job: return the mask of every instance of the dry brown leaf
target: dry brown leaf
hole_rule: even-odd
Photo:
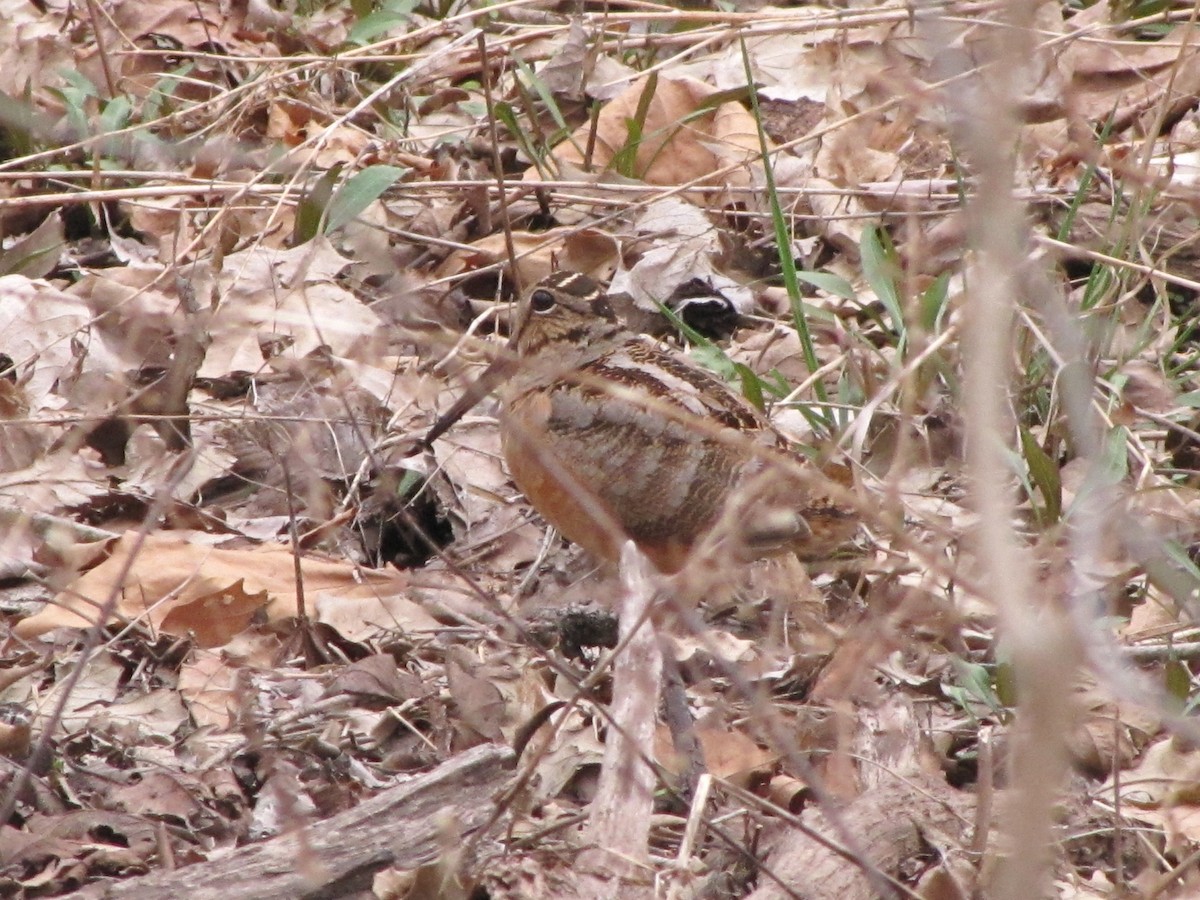
[[[694,731],[701,748],[706,770],[709,774],[742,787],[746,787],[760,778],[765,782],[779,755],[760,748],[754,740],[740,730],[699,725]],[[687,770],[688,761],[675,749],[671,734],[665,726],[660,726],[655,733],[654,749],[656,761],[671,773],[678,775]]]
[[[852,44],[886,40],[890,26],[882,26],[869,34],[860,29],[850,32],[828,28],[812,29],[813,20],[829,21],[826,13],[818,7],[792,7],[786,11],[790,19],[806,29],[745,38],[744,47],[750,57],[761,97],[785,100],[807,99],[824,103],[830,89],[850,64],[842,55],[849,55]],[[732,42],[713,53],[702,56],[679,68],[679,72],[714,84],[721,89],[736,89],[745,86],[745,72],[741,42]]]
[[[597,36],[585,29],[580,19],[573,17],[565,36],[554,39],[555,47],[549,51],[549,58],[538,70],[538,77],[547,90],[580,102],[588,96],[603,100],[616,96],[638,74],[635,70],[600,52],[604,42],[597,40]]]
[[[346,590],[325,590],[315,596],[315,607],[317,620],[332,627],[347,640],[363,641],[383,633],[399,630],[405,632],[428,632],[438,629],[439,623],[424,606],[415,600],[415,594],[410,592],[406,574],[394,572],[362,574],[353,567],[346,567],[354,573],[352,577],[367,582]],[[376,586],[372,581],[377,575],[381,579]]]
[[[1178,739],[1164,738],[1148,748],[1136,766],[1121,775],[1121,796],[1126,815],[1155,826],[1165,828],[1169,835],[1181,836],[1193,844],[1200,842],[1200,791],[1196,788],[1200,781],[1200,751],[1186,748]],[[1100,792],[1111,795],[1113,786],[1111,777]]]
[[[1170,540],[1186,545],[1194,543],[1200,535],[1200,490],[1194,487],[1176,484],[1161,475],[1143,480],[1137,491],[1129,498],[1129,512],[1138,522],[1140,526],[1160,541]]]
[[[0,276],[0,334],[4,334],[4,351],[14,362],[16,375],[23,392],[25,403],[31,412],[60,409],[62,403],[55,396],[59,382],[68,380],[79,364],[72,345],[92,319],[92,312],[76,294],[62,291],[46,282],[31,280],[21,275]]]
[[[70,692],[59,720],[59,728],[68,733],[81,730],[86,727],[95,713],[115,702],[120,695],[124,669],[116,654],[109,650],[94,655],[88,659],[75,687]],[[62,700],[65,689],[61,676],[52,689],[38,696],[37,710],[34,723],[35,732],[47,728],[50,715]],[[65,662],[60,665],[60,675],[66,672],[66,667],[79,664],[75,662]]]
[[[73,453],[64,450],[44,456],[32,465],[18,471],[0,474],[0,504],[27,514],[44,513],[60,514],[65,509],[85,508],[90,501],[111,493],[111,487],[105,480],[105,470],[94,457],[84,453]],[[75,537],[66,529],[56,536],[55,545],[72,541]],[[0,437],[4,436],[4,429],[0,425]]]
[[[295,147],[307,143],[309,147],[297,154],[297,163],[314,166],[326,171],[337,164],[354,165],[361,159],[371,142],[370,136],[359,129],[344,125],[330,125],[327,116],[320,115],[309,105],[286,100],[272,102],[268,110],[267,137],[280,141],[284,146]]]
[[[712,173],[728,164],[748,161],[749,136],[758,132],[746,110],[738,104],[728,103],[701,112],[705,102],[717,92],[715,88],[693,79],[660,78],[648,106],[632,170],[634,175],[649,184],[674,185],[697,181],[708,184],[725,183],[712,179]],[[628,141],[628,121],[634,120],[648,82],[643,78],[632,84],[604,106],[598,119],[591,165],[598,170],[608,169]],[[572,167],[582,168],[585,161],[583,151],[589,144],[590,122],[580,128],[567,140],[556,146],[552,152],[556,160]],[[539,181],[538,171],[532,167],[524,173],[526,180]],[[749,149],[757,154],[757,142]]]
[[[23,420],[29,417],[29,403],[23,389],[7,379],[0,379],[0,472],[9,472],[33,465],[49,444],[46,429],[31,423],[4,421],[9,420]]]
[[[399,670],[394,656],[379,652],[351,664],[336,675],[326,688],[326,696],[334,696],[338,694],[349,694],[371,703],[399,703],[422,694],[420,682],[413,674]]]
[[[603,757],[604,747],[597,734],[596,727],[591,717],[576,711],[565,717],[559,712],[552,717],[553,728],[539,731],[531,745],[540,751],[543,741],[549,741],[549,749],[544,752],[538,767],[540,782],[536,788],[538,798],[552,799],[579,787],[582,781],[589,781],[589,790],[594,789],[594,780]],[[587,791],[583,791],[583,799],[590,799]]]
[[[52,861],[72,862],[71,871],[61,888],[69,891],[72,878],[77,879],[86,873],[97,875],[110,872],[135,871],[145,868],[159,847],[155,826],[141,818],[109,810],[80,810],[58,815],[35,814],[28,819],[23,832],[5,825],[0,843],[6,849],[1,860],[7,866],[25,866],[51,876],[55,873]]]
[[[434,448],[439,465],[448,477],[435,483],[443,506],[454,514],[456,537],[461,547],[476,552],[486,549],[488,558],[503,571],[513,571],[517,566],[531,562],[536,557],[542,530],[530,522],[524,508],[511,502],[513,488],[502,463],[498,430],[490,424],[461,423]]]
[[[118,603],[108,622],[142,619],[153,629],[181,636],[193,633],[201,647],[220,647],[261,617],[270,622],[296,615],[296,587],[292,551],[283,546],[262,546],[249,549],[220,549],[207,545],[210,536],[169,532],[140,539],[131,532],[115,543],[108,559],[76,580],[43,611],[16,624],[15,631],[25,637],[35,637],[57,627],[90,627],[100,606],[115,592]],[[414,604],[401,598],[408,581],[401,573],[365,572],[350,564],[303,557],[301,564],[308,610],[336,612],[340,603],[354,603],[375,613],[366,627],[434,628],[437,623]]]
[[[579,272],[601,280],[605,280],[619,262],[619,244],[613,237],[597,229],[560,227],[540,232],[512,231],[512,242],[518,256],[518,269],[521,282],[526,285],[534,284],[557,269],[566,269]],[[495,234],[480,239],[472,244],[469,250],[457,250],[450,254],[437,270],[438,276],[444,278],[473,271],[507,259],[507,241],[504,234]]]
[[[37,6],[18,0],[3,0],[0,4],[0,94],[12,98],[21,97],[27,89],[35,96],[42,96],[41,87],[60,84],[60,72],[75,68],[75,59],[72,46],[62,39],[62,22],[55,16],[46,16]]]
[[[383,345],[382,321],[350,292],[334,282],[337,277],[352,261],[338,254],[326,239],[319,238],[293,249],[269,252],[256,247],[227,258],[216,282],[222,300],[209,326],[211,341],[200,375],[217,378],[236,371],[256,372],[264,363],[264,337],[288,360],[301,360],[322,346],[333,356],[360,359],[378,358]]]
[[[182,664],[179,673],[178,690],[187,705],[189,713],[198,728],[213,728],[219,731],[228,729],[236,717],[239,707],[237,695],[238,669],[228,663],[220,654],[205,650],[194,650]]]
[[[859,866],[812,836],[815,831],[840,845],[837,835],[849,833],[859,840],[859,849],[878,869],[891,875],[919,872],[933,838],[955,856],[965,853],[975,800],[969,794],[953,790],[941,780],[920,774],[906,778],[894,778],[837,810],[837,824],[830,822],[816,804],[801,815],[806,832],[775,821],[764,832],[762,845],[768,864],[779,880],[761,879],[757,888],[746,896],[755,900],[780,900],[795,893],[787,886],[804,885],[803,896],[812,900],[867,900],[880,894],[875,884],[870,883]]]
[[[1097,696],[1088,696],[1083,718],[1068,736],[1067,745],[1074,762],[1092,777],[1102,777],[1117,767],[1126,769],[1135,756],[1137,748],[1133,742],[1128,728],[1116,718],[1118,711],[1116,706]]]
[[[1179,602],[1164,592],[1151,582],[1147,587],[1144,599],[1130,610],[1129,620],[1119,631],[1122,637],[1130,643],[1165,637],[1183,629],[1189,628],[1194,624]]]
[[[1133,359],[1125,363],[1118,372],[1126,379],[1121,393],[1124,401],[1136,407],[1155,413],[1166,413],[1174,407],[1177,391],[1165,376],[1159,363],[1145,359]]]
[[[750,291],[718,272],[716,262],[723,252],[721,237],[706,213],[690,203],[674,197],[649,203],[637,216],[632,227],[634,232],[652,244],[632,267],[620,269],[609,286],[612,292],[628,294],[641,309],[657,313],[657,304],[666,302],[681,285],[691,282],[705,283],[728,298],[737,313],[749,313],[753,306],[753,297]]]
[[[453,572],[445,569],[427,567],[423,570],[414,572],[410,584],[410,595],[422,608],[441,621],[499,625],[503,620],[495,608],[493,599],[503,591],[505,582],[499,578],[491,577],[480,583],[478,591],[463,582],[462,578]],[[530,541],[530,546],[535,547],[541,540],[541,528],[530,522],[518,530],[525,533],[524,540]],[[517,552],[506,547],[505,552]]]
[[[455,653],[447,661],[446,672],[450,694],[455,703],[462,722],[478,736],[490,741],[503,740],[499,724],[506,716],[504,697],[490,679],[475,674],[476,666],[463,654]],[[468,738],[463,748],[477,742]]]
[[[115,785],[107,799],[106,808],[143,816],[151,816],[168,821],[179,822],[194,828],[207,813],[198,799],[206,793],[195,777],[183,772],[147,771],[138,780],[128,783]]]
[[[819,229],[825,238],[848,253],[856,255],[865,228],[871,221],[868,201],[844,189],[895,180],[901,170],[899,157],[892,149],[875,145],[876,131],[870,122],[865,120],[838,129],[824,139],[814,161],[812,173],[805,181],[812,192],[808,196],[814,212],[819,216]]]
[[[148,6],[135,0],[112,3],[108,16],[102,18],[107,46],[121,46],[124,52],[106,61],[98,43],[87,42],[79,45],[76,64],[96,86],[104,84],[110,71],[118,78],[121,88],[135,97],[143,98],[161,91],[164,78],[176,71],[170,57],[160,52],[164,44],[201,52],[192,57],[187,77],[172,89],[175,98],[199,101],[208,100],[221,92],[228,84],[228,68],[220,61],[209,60],[203,52],[218,47],[225,52],[252,56],[281,54],[280,48],[267,40],[269,33],[290,29],[292,22],[289,14],[259,2],[240,4],[235,8],[226,8],[210,0],[193,4],[184,0],[167,0]]]
[[[280,642],[276,636],[267,633],[248,631],[235,637],[217,651],[196,648],[190,651],[180,667],[177,689],[197,727],[201,729],[211,728],[219,732],[227,731],[237,719],[239,712],[245,705],[249,689],[243,673],[253,669],[270,670],[279,654]]]
[[[1091,30],[1089,37],[1071,42],[1062,52],[1062,63],[1072,75],[1069,94],[1073,113],[1086,120],[1101,121],[1113,115],[1117,134],[1139,117],[1148,123],[1156,113],[1155,104],[1169,89],[1175,98],[1193,94],[1200,81],[1200,50],[1197,46],[1195,27],[1183,23],[1175,27],[1169,36],[1160,41],[1130,41],[1115,30],[1098,27],[1094,20],[1110,16],[1109,6],[1085,11],[1071,19],[1072,28]]]
[[[1113,23],[1113,9],[1108,7],[1090,7],[1081,10],[1069,19],[1069,29],[1078,37],[1067,45],[1064,55],[1075,76],[1080,78],[1105,77],[1119,77],[1131,81],[1173,64],[1178,59],[1181,46],[1195,44],[1195,34],[1185,22],[1173,30],[1170,36],[1158,41],[1133,41],[1121,39],[1120,33],[1111,27]]]

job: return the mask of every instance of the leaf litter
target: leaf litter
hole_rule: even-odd
[[[752,13],[591,4],[377,4],[282,9],[125,1],[105,8],[0,2],[0,225],[0,613],[0,884],[6,896],[42,896],[203,871],[229,853],[341,822],[354,808],[497,745],[523,751],[470,805],[446,795],[441,830],[416,857],[373,863],[379,896],[586,896],[598,879],[625,877],[621,896],[959,896],[990,893],[1003,862],[1016,696],[993,600],[980,585],[979,523],[963,473],[962,330],[970,295],[960,206],[974,174],[955,142],[943,91],[973,92],[986,115],[985,48],[997,21],[976,2],[914,17],[908,7],[759,7]],[[1016,187],[1031,211],[1031,242],[1089,340],[1090,402],[1105,419],[1109,528],[1079,571],[1070,528],[1095,483],[1065,422],[1069,379],[1047,310],[1022,305],[1011,399],[1023,434],[1011,461],[1020,533],[1036,556],[1040,605],[1066,603],[1072,578],[1089,578],[1101,603],[1089,620],[1128,650],[1120,669],[1079,671],[1065,741],[1075,766],[1062,788],[1052,887],[1061,896],[1194,890],[1196,767],[1185,727],[1195,699],[1195,223],[1194,22],[1124,5],[1041,5],[1038,52],[1024,63]],[[699,355],[740,379],[790,435],[853,461],[866,525],[855,556],[799,571],[766,563],[714,579],[695,620],[667,628],[668,676],[650,741],[660,789],[632,870],[586,853],[586,816],[622,819],[600,772],[622,722],[611,722],[610,626],[623,589],[540,523],[507,478],[489,399],[425,454],[412,444],[502,349],[513,293],[559,267],[605,280],[630,324],[677,341],[658,304],[718,343]],[[771,213],[782,213],[805,294],[789,296]],[[821,371],[812,379],[793,314],[804,311]],[[294,864],[312,881],[334,860],[312,848]]]

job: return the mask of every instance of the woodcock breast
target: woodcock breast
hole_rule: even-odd
[[[514,343],[517,359],[503,366],[509,378],[500,386],[502,448],[513,479],[535,509],[565,536],[603,559],[617,561],[622,543],[630,537],[662,572],[676,573],[702,538],[716,538],[746,560],[789,549],[805,559],[821,558],[852,537],[858,527],[855,514],[820,491],[827,480],[814,466],[789,452],[787,441],[758,411],[714,375],[620,324],[605,294],[589,277],[560,271],[542,280],[521,298]],[[429,440],[446,428],[439,422],[430,433]]]

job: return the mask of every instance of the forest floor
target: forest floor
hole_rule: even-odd
[[[1190,5],[1000,5],[972,0],[868,6],[368,0],[273,5],[192,0],[0,1],[0,896],[573,897],[711,897],[1192,897],[1200,888],[1200,732],[1189,718],[1197,701],[1200,387],[1197,381],[1200,33]],[[726,378],[807,454],[853,471],[849,500],[864,523],[852,546],[803,570],[770,559],[714,574],[690,614],[655,618],[667,664],[661,709],[644,722],[613,721],[633,595],[673,588],[636,564],[614,574],[550,531],[509,479],[490,397],[424,451],[415,443],[503,348],[516,294],[557,268],[584,272],[605,286],[622,318]],[[649,723],[640,751],[605,758],[615,736]],[[636,811],[635,771],[654,763],[653,807]]]

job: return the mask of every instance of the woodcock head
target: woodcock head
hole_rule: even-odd
[[[586,276],[574,272],[560,271],[545,278],[525,295],[519,309],[515,348],[521,357],[534,356],[549,345],[587,346],[620,330],[621,326],[606,295],[596,283]]]

